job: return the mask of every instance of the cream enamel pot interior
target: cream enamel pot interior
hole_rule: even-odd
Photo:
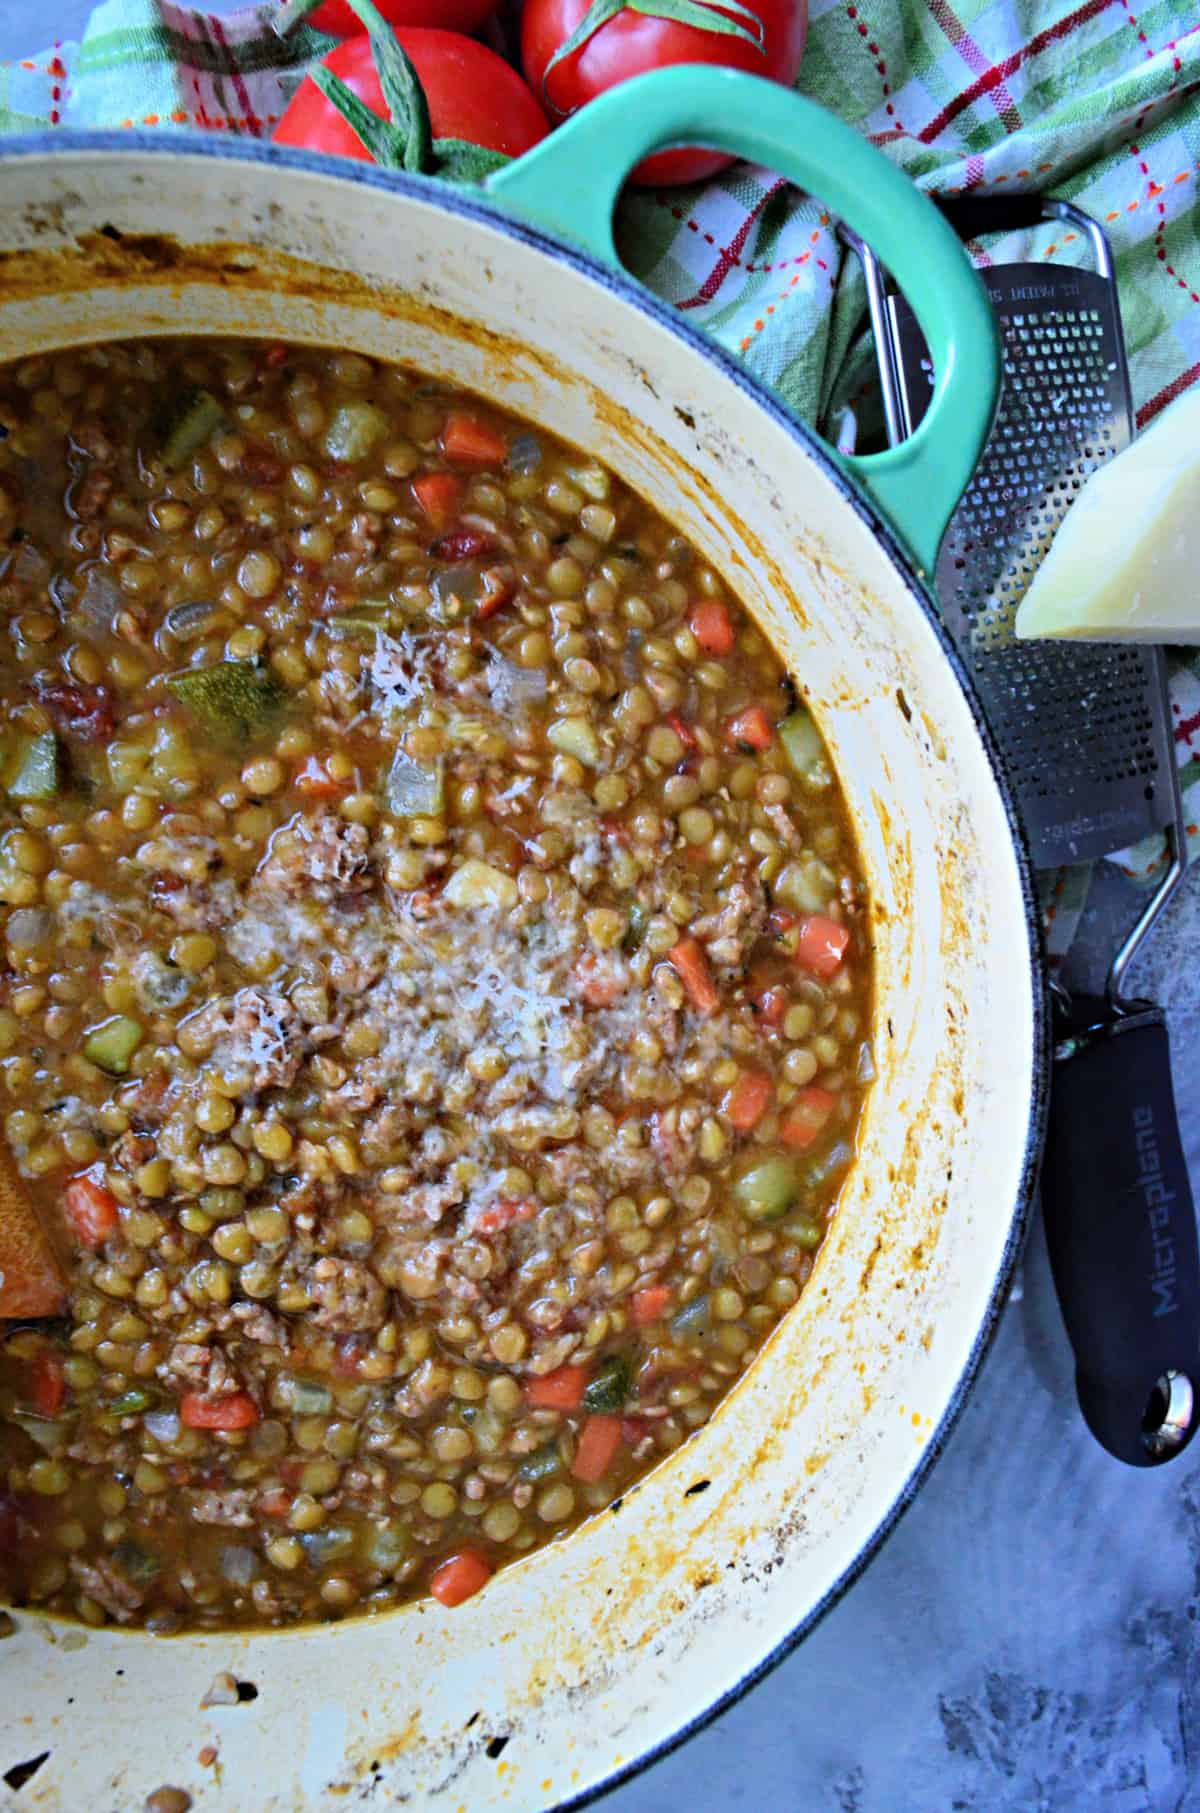
[[[380,1618],[277,1634],[161,1638],[109,1629],[86,1633],[21,1610],[1,1653],[6,1687],[0,1772],[48,1750],[38,1772],[0,1805],[21,1809],[135,1809],[161,1783],[181,1784],[201,1808],[290,1809],[395,1804],[447,1810],[528,1809],[580,1800],[671,1743],[775,1660],[854,1577],[912,1494],[959,1408],[1002,1300],[1021,1232],[1042,1118],[1042,1016],[1029,883],[991,745],[922,588],[896,538],[823,446],[723,357],[630,281],[445,187],[287,153],[115,135],[104,140],[15,141],[3,151],[0,229],[0,360],[84,340],[188,332],[287,337],[404,361],[493,397],[609,463],[696,543],[771,633],[822,724],[848,796],[874,904],[877,1078],[842,1204],[808,1289],[713,1421],[636,1489],[577,1533],[501,1573],[479,1597],[451,1612],[428,1600]],[[221,1669],[258,1688],[254,1703],[201,1711],[203,1693]],[[219,1774],[196,1759],[205,1744],[218,1746]]]

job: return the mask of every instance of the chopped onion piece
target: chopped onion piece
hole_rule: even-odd
[[[444,785],[441,765],[426,767],[414,761],[401,749],[397,749],[385,785],[385,802],[387,809],[393,816],[404,818],[437,816],[444,806]]]

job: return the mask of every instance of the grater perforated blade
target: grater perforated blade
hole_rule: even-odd
[[[945,621],[969,669],[1008,765],[1036,866],[1049,867],[1097,858],[1165,826],[1174,816],[1174,768],[1162,651],[1129,645],[1018,641],[1012,631],[1016,609],[1067,508],[1088,474],[1131,441],[1134,425],[1118,300],[1107,243],[1096,223],[1068,203],[1018,197],[943,206],[960,235],[1033,224],[1049,216],[1067,219],[1091,245],[1096,270],[1028,263],[994,265],[980,270],[1002,330],[1003,384],[998,414],[974,478],[950,522],[938,561],[934,583]],[[902,438],[918,426],[931,394],[931,368],[921,331],[903,296],[885,291],[877,265],[865,260],[874,321],[886,338],[880,362],[891,439]]]

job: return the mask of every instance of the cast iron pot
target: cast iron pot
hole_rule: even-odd
[[[296,339],[406,362],[483,394],[606,461],[696,544],[769,632],[823,728],[843,783],[871,890],[876,972],[873,1037],[878,1069],[842,1202],[808,1288],[711,1423],[605,1514],[498,1575],[479,1596],[452,1612],[428,1600],[382,1617],[284,1633],[158,1637],[112,1629],[84,1633],[22,1611],[4,1647],[3,1768],[49,1750],[20,1806],[135,1809],[162,1782],[185,1786],[198,1806],[282,1810],[393,1804],[476,1812],[578,1803],[676,1742],[779,1659],[853,1580],[916,1490],[961,1406],[1005,1293],[1022,1230],[1043,1118],[1043,1022],[1030,882],[995,752],[924,585],[940,536],[989,427],[998,378],[992,316],[962,250],[930,204],[849,128],[785,90],[730,72],[693,69],[655,74],[599,100],[478,194],[263,146],[131,134],[14,140],[0,148],[0,359],[105,338],[194,332]],[[932,408],[904,448],[857,463],[837,457],[717,348],[619,271],[610,227],[622,175],[657,147],[713,139],[802,183],[867,239],[915,303],[939,374]],[[254,1704],[200,1711],[206,1687],[221,1669],[258,1688]],[[196,1755],[218,1745],[221,1780]]]

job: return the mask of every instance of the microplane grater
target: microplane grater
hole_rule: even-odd
[[[998,317],[1003,363],[1002,401],[979,467],[948,528],[934,573],[938,601],[1005,756],[1036,864],[1045,867],[1098,857],[1163,827],[1169,856],[1159,882],[1111,959],[1102,995],[1069,992],[1060,975],[1051,981],[1055,1043],[1041,1187],[1047,1247],[1064,1323],[1075,1355],[1077,1398],[1088,1428],[1111,1455],[1133,1466],[1157,1466],[1183,1453],[1200,1427],[1200,1251],[1190,1178],[1176,1111],[1165,1013],[1152,1002],[1128,997],[1123,984],[1132,959],[1182,881],[1186,865],[1185,818],[1174,754],[1163,652],[1135,646],[1016,641],[1015,611],[1068,506],[1090,472],[1130,442],[1134,427],[1117,296],[1107,242],[1097,224],[1069,204],[1032,197],[971,197],[942,207],[961,238],[1031,227],[1048,217],[1068,220],[1093,253],[1095,271],[1030,263],[986,266],[980,273]],[[889,287],[868,246],[846,233],[863,264],[890,443],[914,431],[932,389],[926,348],[910,309]]]
[[[1093,252],[1096,270],[1043,263],[998,264],[980,269],[1002,332],[1003,382],[998,413],[976,473],[948,526],[936,568],[935,587],[944,620],[965,661],[1008,767],[1035,864],[1046,868],[1098,858],[1165,826],[1174,815],[1174,763],[1162,650],[1130,645],[1016,640],[1015,611],[1069,505],[1089,473],[1131,441],[1134,422],[1117,293],[1107,241],[1096,223],[1071,205],[1031,196],[944,205],[943,210],[963,238],[1055,217],[1068,220]],[[931,369],[922,333],[905,299],[883,285],[879,268],[866,258],[873,322],[884,330],[881,364],[890,439],[895,442],[915,430],[931,396]]]

